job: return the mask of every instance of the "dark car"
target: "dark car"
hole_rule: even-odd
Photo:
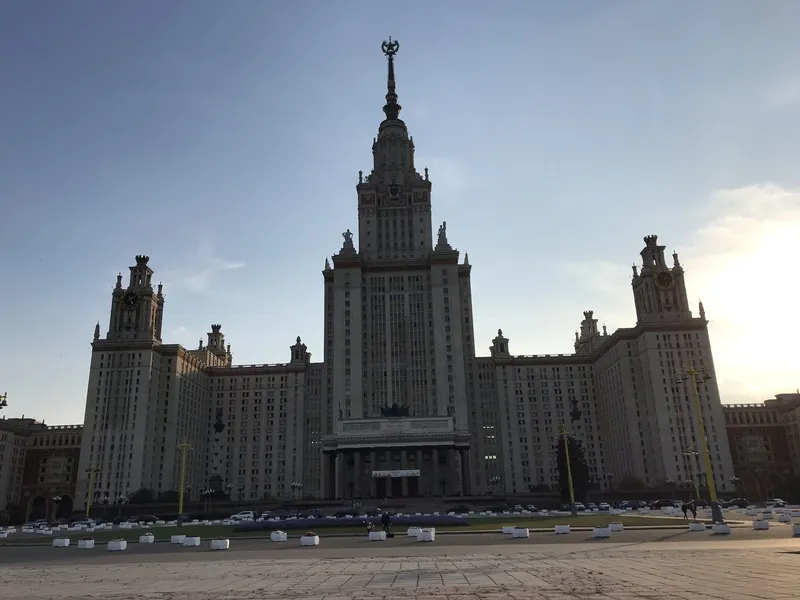
[[[660,499],[651,503],[650,506],[651,509],[659,509],[676,506],[674,500]]]
[[[341,518],[348,516],[357,517],[359,516],[359,510],[352,508],[345,508],[334,513],[334,517]]]
[[[726,507],[747,508],[751,503],[745,498],[733,498],[722,503],[722,507]]]
[[[692,499],[691,502],[698,508],[708,508],[709,504],[705,499]]]
[[[448,511],[448,512],[452,512],[458,514],[468,514],[470,510],[469,506],[463,505],[458,505],[451,507]]]

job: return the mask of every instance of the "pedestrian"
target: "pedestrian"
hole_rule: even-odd
[[[685,520],[688,519],[688,513],[689,507],[686,502],[683,502],[681,508]]]
[[[393,537],[391,530],[391,517],[388,511],[382,514],[381,519],[382,525],[387,537]]]
[[[695,519],[697,518],[697,506],[695,502],[694,501],[690,503],[689,508],[692,514],[692,518]]]

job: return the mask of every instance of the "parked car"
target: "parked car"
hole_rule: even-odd
[[[734,498],[729,500],[728,500],[721,503],[723,507],[730,507],[745,508],[751,504],[746,498]]]
[[[539,512],[539,510],[535,505],[529,504],[525,507],[527,511],[534,512]]]
[[[766,507],[771,508],[783,508],[787,506],[787,504],[784,500],[777,498],[768,498],[765,504]]]
[[[254,511],[241,511],[233,515],[230,518],[231,521],[254,521],[256,518]]]
[[[154,515],[139,515],[137,516],[133,516],[126,519],[127,522],[132,523],[137,523],[142,522],[150,524],[154,523],[158,518]]]
[[[671,508],[675,506],[675,501],[671,499],[660,499],[655,501],[650,504],[650,508],[653,509]]]
[[[611,507],[608,503],[604,502],[601,502],[598,506],[598,510],[601,511],[610,511]]]

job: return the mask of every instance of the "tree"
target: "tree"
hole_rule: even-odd
[[[167,490],[159,493],[157,499],[158,503],[177,503],[179,500],[179,495],[178,491],[172,490]]]
[[[626,476],[617,484],[617,488],[623,491],[635,491],[644,490],[646,487],[644,483],[639,479],[633,476]]]
[[[141,488],[130,496],[129,500],[130,504],[137,505],[153,503],[155,500],[155,495],[152,489],[145,488]]]
[[[565,452],[565,444],[566,442],[569,453],[571,471],[575,500],[580,501],[585,499],[590,483],[590,475],[588,466],[586,462],[585,453],[582,443],[573,437],[561,435],[556,443],[555,448],[557,457],[558,479],[558,485],[560,496],[563,502],[570,502],[569,477]]]

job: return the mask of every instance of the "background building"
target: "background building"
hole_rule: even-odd
[[[235,365],[219,324],[192,351],[161,340],[165,301],[161,284],[154,287],[148,256],[137,256],[125,288],[120,274],[113,291],[109,328],[104,338],[95,327],[80,470],[97,469],[92,491],[85,477],[79,489],[79,503],[89,494],[123,496],[144,487],[163,492],[178,487],[181,441],[191,444],[187,481],[191,495],[206,486],[239,490],[239,499],[307,497],[341,498],[478,494],[493,492],[522,493],[555,483],[554,445],[563,423],[584,442],[591,473],[603,487],[634,477],[647,486],[689,477],[698,470],[686,461],[685,449],[698,446],[697,424],[689,389],[674,377],[691,360],[711,377],[700,384],[700,400],[718,487],[726,490],[733,473],[704,312],[694,317],[688,305],[684,273],[676,254],[670,267],[656,236],[646,236],[641,266],[633,269],[632,286],[638,321],[633,328],[601,333],[591,311],[585,312],[572,355],[515,356],[501,330],[492,342],[489,357],[476,357],[469,259],[451,246],[445,222],[434,237],[431,218],[432,185],[427,168],[420,174],[414,165],[414,143],[400,114],[394,71],[395,41],[382,45],[389,62],[385,114],[372,145],[373,167],[357,177],[358,247],[348,229],[341,248],[324,266],[324,362],[315,363],[299,337],[289,349],[289,362],[275,365]]]
[[[783,494],[796,493],[800,490],[791,489],[797,479],[800,462],[800,393],[786,393],[761,403],[725,405],[724,410],[726,425],[738,488],[742,495],[753,501],[763,500]]]
[[[82,425],[62,425],[50,426],[32,419],[0,419],[0,510],[15,504],[27,519],[54,518],[72,514],[78,475],[82,430]]]

